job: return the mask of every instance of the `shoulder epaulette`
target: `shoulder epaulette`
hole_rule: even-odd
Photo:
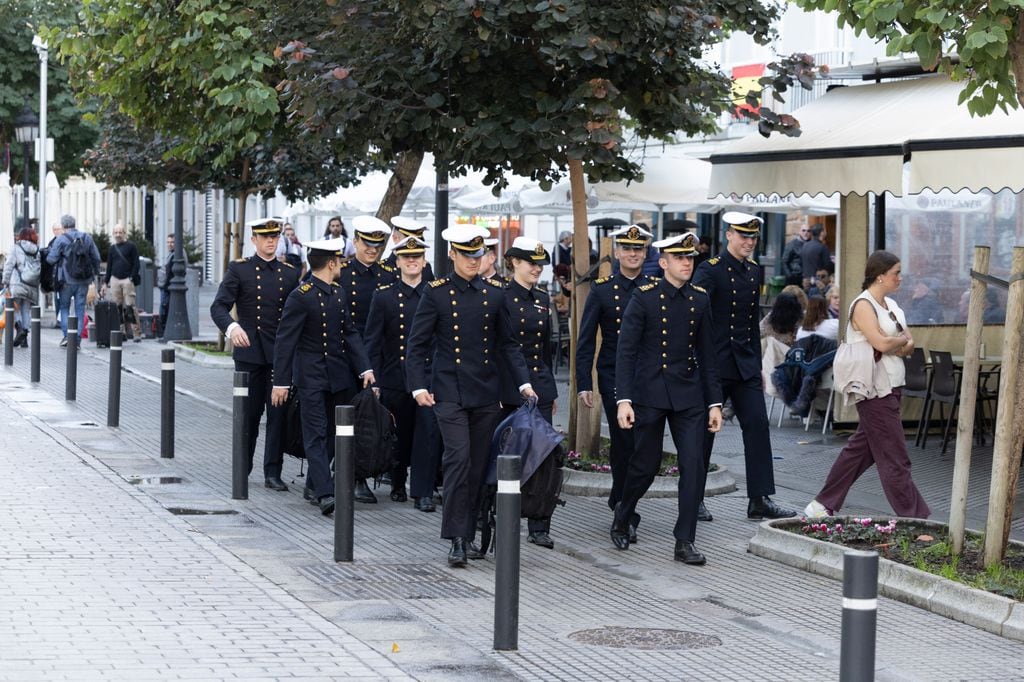
[[[431,288],[435,288],[443,285],[448,282],[448,278],[446,277],[444,278],[440,278],[429,282],[428,284]]]
[[[346,261],[340,265],[339,268],[341,270],[345,269],[349,267],[350,263],[349,261]]]
[[[662,278],[657,276],[651,275],[652,276],[648,276],[648,278],[651,282],[656,283],[660,282]]]
[[[603,277],[598,279],[593,282],[594,285],[600,285],[605,283],[611,280],[613,278],[610,276],[608,277]]]
[[[309,291],[313,288],[312,284],[308,283],[301,284],[299,288],[300,292],[305,293]]]
[[[707,294],[707,293],[706,289],[698,285],[693,284],[691,283],[690,287],[697,291],[702,293]]]
[[[239,263],[243,263],[248,261],[248,258],[244,257],[236,259],[232,262]]]
[[[756,265],[758,264],[756,260],[755,261],[752,257],[748,257],[746,260],[750,263]]]
[[[294,266],[290,263],[286,262],[282,262],[281,264],[290,268],[294,269]]]
[[[714,257],[710,258],[706,261],[709,265],[715,265],[719,263],[721,259],[717,256]]]
[[[502,281],[495,278],[481,278],[486,282],[491,285],[499,288],[505,288],[508,283]]]
[[[381,269],[387,272],[391,273],[396,271],[396,268],[390,265],[389,265],[385,262],[379,262]]]
[[[658,283],[656,282],[649,282],[649,283],[639,286],[637,290],[644,292],[654,289]]]
[[[377,289],[379,291],[387,290],[387,289],[391,288],[393,283],[389,283],[387,284],[383,284],[378,286]]]

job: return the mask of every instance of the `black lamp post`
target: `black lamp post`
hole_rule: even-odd
[[[175,243],[174,254],[172,259],[171,278],[168,284],[169,295],[168,318],[164,325],[164,341],[170,341],[192,340],[192,334],[187,310],[186,295],[187,288],[186,279],[186,268],[183,239],[183,216],[184,206],[182,189],[175,189],[175,216],[174,227]]]
[[[29,183],[31,146],[38,136],[39,132],[39,119],[26,103],[14,122],[16,140],[22,144],[24,161],[23,182],[24,187],[23,206],[24,227],[28,227],[29,222]]]

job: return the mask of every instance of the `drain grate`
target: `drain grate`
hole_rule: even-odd
[[[621,649],[654,650],[682,650],[706,648],[719,646],[723,643],[719,637],[696,632],[670,629],[620,627],[609,626],[603,628],[579,631],[569,634],[569,639],[579,643]]]
[[[174,515],[187,516],[216,515],[235,515],[240,513],[237,510],[225,509],[212,510],[178,507],[167,507],[166,510]]]
[[[180,477],[172,476],[142,477],[140,476],[132,476],[127,479],[127,482],[132,485],[155,485],[176,484],[181,483],[185,480]]]
[[[490,598],[488,593],[470,584],[456,578],[444,569],[423,564],[361,564],[351,566],[318,564],[298,567],[300,572],[338,596],[349,600],[386,599],[457,599]]]

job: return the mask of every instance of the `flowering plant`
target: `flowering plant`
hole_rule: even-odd
[[[856,541],[875,544],[888,542],[896,529],[897,519],[890,519],[885,525],[875,522],[870,518],[855,518],[849,519],[821,519],[813,520],[803,519],[806,523],[802,526],[801,531],[811,537],[841,544]]]

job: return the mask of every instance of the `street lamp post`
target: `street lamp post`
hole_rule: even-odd
[[[183,224],[184,203],[182,189],[175,189],[175,217],[174,226],[175,244],[171,270],[171,278],[168,284],[169,295],[168,318],[164,325],[164,341],[170,341],[192,340],[192,335],[187,310],[186,295],[187,288],[186,279],[186,266],[184,253]]]
[[[39,119],[26,103],[14,122],[16,141],[22,144],[24,161],[23,176],[24,193],[23,198],[23,207],[24,227],[28,227],[29,215],[29,180],[31,147],[38,136],[39,128]]]

